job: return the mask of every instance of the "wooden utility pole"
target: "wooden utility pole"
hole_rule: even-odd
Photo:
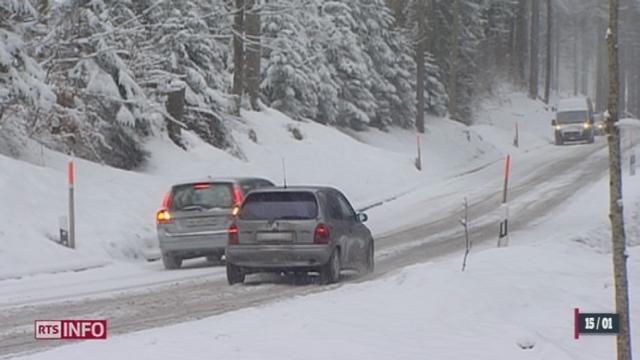
[[[533,0],[531,3],[531,15],[530,52],[530,56],[529,87],[529,97],[532,99],[537,99],[538,95],[539,60],[539,0]]]
[[[233,52],[234,71],[232,92],[235,97],[233,111],[235,115],[239,115],[244,87],[243,81],[244,65],[244,43],[243,39],[244,33],[244,12],[245,4],[244,0],[235,0],[233,30]]]
[[[616,311],[619,315],[620,323],[620,330],[617,336],[616,345],[617,360],[632,360],[630,332],[629,300],[626,257],[626,239],[624,225],[622,183],[621,149],[620,130],[617,125],[619,114],[619,98],[620,94],[619,71],[618,26],[619,0],[609,0],[609,25],[607,33],[609,68],[609,85],[608,116],[606,120],[606,126],[609,149],[610,195],[610,217],[612,233],[612,252],[614,271],[615,293],[615,301]]]
[[[416,122],[416,128],[419,133],[425,133],[425,127],[424,122],[425,100],[424,92],[425,84],[425,49],[427,36],[426,19],[424,0],[418,0],[417,9],[417,21],[418,29],[417,38],[415,43],[416,51],[417,79],[416,97],[417,101]]]
[[[551,81],[552,65],[552,41],[553,29],[552,6],[552,0],[546,0],[547,10],[547,28],[546,51],[546,62],[545,83],[545,87],[544,100],[545,104],[549,104],[550,98]]]

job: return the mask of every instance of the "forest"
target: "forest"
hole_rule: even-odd
[[[234,153],[236,145],[230,130],[234,121],[241,121],[241,110],[276,109],[295,119],[363,132],[372,127],[384,130],[397,127],[428,131],[428,116],[447,117],[468,125],[473,123],[474,112],[482,101],[499,95],[499,89],[507,85],[551,105],[555,98],[580,94],[592,97],[597,111],[605,111],[607,100],[607,2],[593,0],[153,0],[0,0],[0,152],[17,158],[28,141],[69,154],[124,169],[135,169],[145,163],[144,141],[165,132],[177,146],[185,147],[181,133],[190,130],[213,146]],[[640,0],[620,0],[620,115],[640,116]]]

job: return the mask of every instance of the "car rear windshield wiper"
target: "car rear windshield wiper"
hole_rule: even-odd
[[[202,211],[206,208],[200,205],[186,205],[188,206],[184,206],[176,210],[183,211],[190,211],[195,210]]]

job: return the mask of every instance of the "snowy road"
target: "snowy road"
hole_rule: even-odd
[[[15,303],[0,305],[5,306],[0,316],[0,356],[37,351],[64,344],[59,342],[36,342],[33,338],[33,323],[34,319],[63,318],[108,318],[110,335],[196,319],[289,297],[330,290],[341,285],[322,287],[303,281],[287,278],[263,276],[250,277],[244,286],[227,286],[223,267],[201,267],[196,263],[192,268],[176,272],[155,271],[154,265],[149,265],[149,276],[157,276],[157,286],[136,288],[134,279],[121,279],[121,274],[104,274],[104,278],[114,282],[120,281],[131,285],[119,287],[119,292],[106,297],[87,299],[75,302],[57,302],[17,307]],[[403,223],[385,224],[383,234],[376,237],[376,272],[368,278],[346,277],[345,281],[361,281],[381,276],[404,266],[461,251],[463,246],[462,231],[459,221],[462,193],[469,193],[471,226],[474,248],[495,246],[501,185],[499,179],[488,181],[488,174],[500,174],[502,164],[497,164],[439,185],[438,194],[423,202],[424,214],[404,214],[401,201],[380,211],[380,216],[394,210],[396,216],[413,217],[413,224],[394,229],[394,225]],[[606,172],[607,160],[604,144],[600,142],[595,146],[576,146],[544,149],[539,153],[523,154],[521,163],[515,165],[511,196],[511,230],[517,230],[530,226],[573,194],[599,179]],[[69,280],[68,287],[81,289],[86,283]],[[64,298],[64,289],[60,293],[42,301],[58,301]],[[373,210],[372,222],[380,217]],[[53,288],[62,286],[57,282]]]

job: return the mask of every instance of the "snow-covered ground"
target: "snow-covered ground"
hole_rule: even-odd
[[[462,256],[458,255],[406,268],[375,281],[342,286],[334,291],[300,297],[264,306],[237,311],[192,322],[115,337],[106,340],[68,345],[28,357],[32,359],[73,359],[89,355],[95,359],[125,358],[135,352],[139,359],[174,359],[210,357],[228,359],[389,359],[555,359],[605,359],[614,357],[615,339],[609,336],[581,336],[579,340],[573,340],[573,309],[578,307],[584,312],[613,312],[613,280],[607,220],[607,179],[603,178],[525,231],[512,233],[510,246],[470,253],[466,272],[461,271]],[[640,186],[634,177],[624,176],[629,242],[638,245],[640,206]],[[636,246],[629,249],[629,266],[632,324],[640,322],[640,310],[637,299],[640,295],[640,248]],[[632,339],[640,339],[640,328],[634,326]],[[640,356],[639,346],[635,346],[635,357]]]
[[[141,262],[146,251],[153,250],[156,245],[154,216],[164,194],[174,182],[210,176],[256,175],[265,177],[282,184],[282,158],[286,162],[288,184],[329,184],[342,189],[357,207],[364,207],[491,161],[501,156],[489,144],[474,137],[467,139],[467,130],[457,123],[439,119],[430,125],[431,133],[423,136],[423,153],[425,157],[425,170],[421,173],[414,168],[415,136],[412,132],[397,130],[387,133],[374,132],[375,141],[361,142],[335,129],[310,122],[296,122],[273,110],[260,113],[246,112],[244,123],[235,123],[233,133],[246,160],[241,160],[202,142],[194,135],[185,133],[190,151],[183,151],[165,138],[157,138],[148,142],[147,149],[152,155],[147,167],[140,172],[128,172],[76,159],[76,172],[77,250],[73,251],[55,244],[51,239],[57,239],[61,216],[66,214],[67,199],[66,174],[67,156],[35,147],[25,162],[0,156],[0,197],[3,202],[0,213],[4,225],[0,229],[0,280],[47,272],[91,268],[109,263]],[[298,127],[304,136],[303,141],[295,140],[287,128],[292,126]],[[256,131],[258,143],[253,143],[247,136],[249,129]]]
[[[78,249],[73,251],[52,243],[58,232],[59,216],[66,213],[65,156],[36,148],[26,162],[0,157],[0,196],[7,206],[0,207],[0,215],[4,220],[0,233],[0,307],[8,307],[125,291],[139,291],[172,282],[224,277],[224,268],[207,266],[201,259],[187,262],[187,271],[164,271],[161,264],[144,262],[143,254],[156,246],[154,214],[166,189],[174,182],[206,176],[257,175],[281,182],[283,157],[286,163],[288,183],[326,183],[343,189],[358,208],[376,206],[368,210],[371,228],[375,236],[419,223],[429,216],[459,208],[465,196],[472,202],[489,194],[500,194],[504,155],[513,155],[512,177],[522,179],[534,176],[538,167],[584,151],[580,146],[559,148],[550,144],[550,112],[522,95],[513,94],[498,102],[486,104],[476,124],[468,128],[443,119],[428,119],[428,132],[421,137],[424,172],[415,170],[416,134],[410,131],[394,130],[388,133],[373,130],[349,135],[317,124],[295,122],[274,111],[244,114],[245,120],[234,124],[233,132],[245,161],[215,149],[187,133],[188,152],[159,137],[146,146],[152,155],[147,167],[138,172],[127,172],[76,159],[76,187],[78,218]],[[461,255],[404,269],[374,281],[340,286],[336,290],[228,313],[189,323],[113,337],[106,341],[73,344],[28,357],[39,359],[85,358],[125,358],[134,351],[143,359],[201,357],[260,359],[283,358],[393,358],[562,359],[610,359],[614,342],[610,337],[586,337],[573,341],[573,307],[596,312],[613,311],[611,264],[607,243],[608,235],[606,178],[585,189],[569,203],[524,231],[512,233],[510,247],[472,252],[466,272],[460,272]],[[627,175],[624,183],[630,245],[640,244],[640,187]],[[638,247],[630,249],[632,300],[640,295]],[[554,185],[542,182],[527,196],[541,196]],[[289,127],[297,126],[305,137],[303,141],[293,139]],[[512,146],[516,121],[519,129],[519,148]],[[257,132],[258,144],[248,139],[249,128]],[[604,148],[591,156],[606,156]],[[633,306],[634,322],[640,312]]]

